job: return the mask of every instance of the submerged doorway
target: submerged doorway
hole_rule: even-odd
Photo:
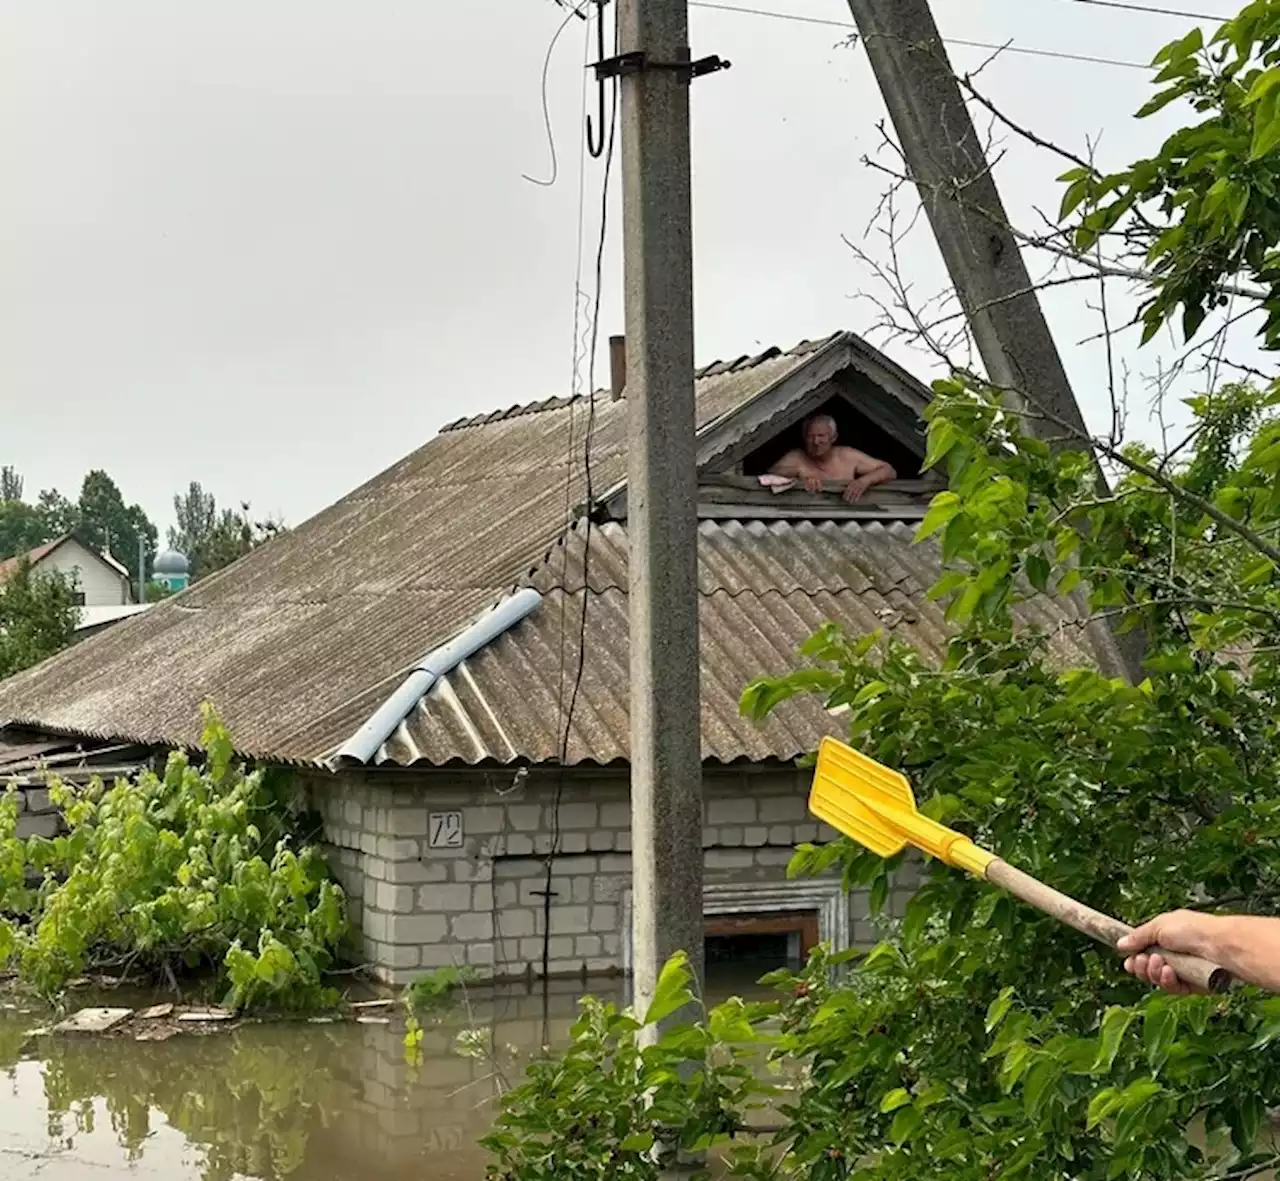
[[[820,941],[837,953],[849,947],[851,934],[849,898],[838,877],[814,879],[703,884],[704,942],[709,972],[715,962],[742,961],[753,949],[738,939],[756,941],[750,960],[751,967],[766,963],[757,976],[784,966],[793,954],[800,963]],[[632,897],[629,890],[622,897],[623,974],[632,975]],[[740,967],[736,972],[738,980],[750,974]],[[770,930],[761,929],[761,923],[774,927]]]
[[[706,982],[709,997],[752,991],[762,976],[779,969],[800,970],[820,940],[819,915],[817,909],[809,911],[792,911],[708,916],[704,924]]]

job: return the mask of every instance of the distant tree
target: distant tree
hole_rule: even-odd
[[[10,465],[0,466],[0,501],[21,501],[23,497],[24,482],[20,474]]]
[[[216,500],[213,494],[206,492],[198,481],[192,481],[185,493],[173,496],[176,525],[167,530],[168,546],[191,558],[212,533],[218,520]]]
[[[145,589],[146,602],[151,603],[160,601],[171,596],[174,592],[166,583],[152,580],[147,582]]]
[[[44,489],[38,495],[36,507],[45,524],[46,541],[74,531],[78,525],[79,515],[77,505],[69,500],[56,489]]]
[[[0,680],[50,657],[70,643],[78,618],[74,581],[56,572],[33,572],[24,558],[13,574],[0,585]]]
[[[250,503],[242,502],[239,510],[225,509],[219,513],[211,529],[188,556],[192,562],[193,576],[203,577],[231,564],[285,530],[284,524],[269,518],[261,521],[252,520]]]
[[[142,541],[148,565],[156,553],[158,532],[142,508],[137,505],[126,506],[118,486],[104,470],[92,470],[85,476],[77,508],[76,533],[88,544],[103,552],[108,552],[127,568],[132,579],[137,580],[139,540]]]
[[[0,561],[24,553],[50,539],[47,522],[37,507],[30,505],[19,499],[2,499],[0,503]]]
[[[283,523],[269,518],[255,522],[249,502],[241,502],[239,509],[219,509],[214,494],[206,491],[198,481],[192,481],[185,492],[174,496],[175,525],[167,530],[168,545],[189,559],[193,580],[205,576],[225,567],[285,530]]]

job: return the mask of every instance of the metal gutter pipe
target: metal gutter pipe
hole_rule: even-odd
[[[542,602],[542,594],[531,588],[524,588],[503,600],[445,644],[432,650],[410,672],[404,681],[351,737],[328,760],[331,766],[352,762],[367,765],[416,705],[440,679],[532,613]]]

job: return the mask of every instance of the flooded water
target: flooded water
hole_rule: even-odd
[[[583,986],[558,980],[544,989],[510,986],[476,991],[444,1018],[427,1024],[420,1067],[405,1063],[402,1015],[396,1007],[390,1024],[252,1024],[206,1036],[179,1035],[163,1042],[138,1042],[115,1037],[29,1036],[29,1030],[49,1023],[49,1013],[0,1008],[0,1177],[8,1181],[109,1181],[115,1177],[183,1181],[277,1181],[402,1181],[476,1181],[484,1176],[485,1156],[475,1143],[489,1125],[499,1084],[491,1065],[458,1057],[452,1047],[457,1031],[467,1026],[491,1029],[495,1044],[531,1054],[548,1038],[553,1045],[566,1039]],[[712,998],[754,991],[751,975],[740,973],[711,980]],[[624,982],[590,981],[590,993],[625,1003]],[[109,1004],[149,1003],[156,998],[111,998]],[[92,1002],[77,996],[72,1008]]]

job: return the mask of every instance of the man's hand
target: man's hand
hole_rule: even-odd
[[[860,476],[849,482],[843,491],[842,498],[846,503],[858,503],[870,485],[866,476]]]
[[[809,493],[818,494],[823,491],[824,485],[823,477],[819,474],[808,474],[803,477],[804,486]]]
[[[1203,991],[1185,984],[1158,953],[1147,953],[1144,949],[1156,944],[1165,949],[1218,960],[1215,948],[1219,928],[1223,921],[1220,917],[1187,910],[1180,910],[1161,915],[1140,926],[1116,943],[1119,951],[1127,954],[1124,964],[1125,969],[1135,976],[1175,995]]]

